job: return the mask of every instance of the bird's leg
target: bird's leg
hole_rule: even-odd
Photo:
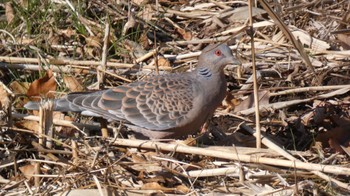
[[[200,133],[202,136],[206,136],[209,137],[210,132],[212,136],[216,138],[220,141],[225,139],[228,136],[223,132],[218,128],[219,127],[214,126],[210,123],[210,119],[209,121],[208,119],[202,127]]]
[[[102,135],[103,138],[107,138],[109,137],[107,125],[108,124],[107,120],[101,117],[100,120],[101,129]]]
[[[207,120],[202,126],[200,130],[200,134],[205,134],[207,131],[209,126],[209,122]]]

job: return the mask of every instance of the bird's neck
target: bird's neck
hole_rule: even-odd
[[[218,94],[224,90],[222,89],[226,89],[226,83],[225,76],[223,70],[214,70],[214,71],[208,68],[203,68],[205,67],[201,68],[197,68],[195,71],[195,75],[196,73],[197,77],[199,80],[206,88],[205,90],[211,93]]]
[[[215,80],[218,76],[219,78],[223,76],[224,76],[224,74],[223,70],[215,70],[205,67],[199,67],[195,70],[195,74],[202,79],[207,80]]]

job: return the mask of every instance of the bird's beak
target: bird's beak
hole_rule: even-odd
[[[241,62],[237,60],[234,56],[230,56],[226,58],[226,65],[230,64],[233,65],[241,65]]]

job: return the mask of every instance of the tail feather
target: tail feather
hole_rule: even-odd
[[[84,109],[78,106],[74,105],[70,102],[65,99],[66,98],[60,98],[62,99],[58,99],[54,100],[54,110],[56,111],[69,112],[67,111],[79,112],[83,112],[84,110]],[[39,110],[39,108],[41,104],[41,102],[37,102],[31,101],[24,105],[25,108],[29,110]]]
[[[31,101],[27,103],[23,106],[27,109],[30,110],[39,110],[40,103],[38,102],[33,102]]]

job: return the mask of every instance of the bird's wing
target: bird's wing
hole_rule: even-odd
[[[81,94],[75,93],[67,95],[67,100],[74,105],[100,115],[108,119],[120,120],[124,119],[138,126],[152,130],[164,130],[173,128],[186,122],[186,120],[190,118],[187,114],[193,109],[193,102],[197,94],[195,86],[198,85],[191,77],[186,77],[187,75],[172,74],[165,76],[158,76],[141,81],[116,87],[108,90],[100,91],[93,93]]]

